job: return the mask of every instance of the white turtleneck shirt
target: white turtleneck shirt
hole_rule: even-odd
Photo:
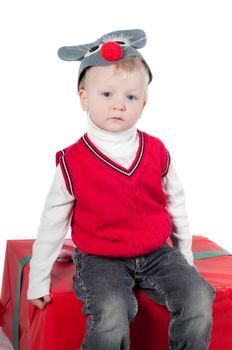
[[[60,166],[58,164],[49,191],[47,195],[37,231],[37,236],[32,249],[32,257],[30,261],[29,282],[27,293],[27,299],[33,299],[39,298],[50,293],[50,274],[53,264],[58,256],[61,249],[70,225],[74,206],[75,197],[70,194],[66,187]],[[192,242],[192,237],[190,232],[185,203],[185,194],[179,179],[175,170],[171,162],[168,173],[162,180],[163,189],[167,197],[167,209],[171,217],[173,230],[171,238],[174,247],[180,250],[187,260],[189,264],[193,265]],[[111,132],[101,129],[92,121],[91,117],[87,113],[88,128],[87,133],[89,138],[98,149],[108,157],[125,168],[129,168],[135,158],[139,145],[139,139],[136,126],[121,132]]]

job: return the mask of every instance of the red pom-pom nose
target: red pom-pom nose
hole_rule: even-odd
[[[101,54],[104,59],[108,61],[116,61],[120,59],[123,55],[123,51],[121,47],[118,43],[111,41],[113,42],[107,42],[102,45],[101,50]]]

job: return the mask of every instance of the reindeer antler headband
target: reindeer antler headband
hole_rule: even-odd
[[[137,49],[144,47],[146,43],[146,35],[144,31],[139,29],[135,29],[133,30],[121,30],[112,32],[102,36],[102,37],[91,43],[77,46],[66,46],[59,48],[58,55],[62,60],[69,61],[81,61],[78,74],[78,86],[84,72],[87,67],[108,65],[122,61],[131,56],[139,56],[148,69],[150,78],[149,83],[152,81],[152,74],[148,65],[143,57]]]

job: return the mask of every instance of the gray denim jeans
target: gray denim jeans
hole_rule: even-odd
[[[193,266],[189,265],[186,259],[179,251],[165,243],[161,248],[148,254],[132,258],[110,258],[83,253],[75,246],[73,260],[76,265],[76,272],[73,278],[73,289],[76,296],[83,304],[82,312],[88,316],[85,335],[81,349],[86,350],[130,350],[129,324],[135,317],[138,309],[138,305],[134,292],[134,287],[141,289],[153,300],[161,305],[165,305],[170,313],[169,336],[170,350],[207,350],[209,346],[212,324],[212,306],[215,295],[215,290],[198,272]],[[151,350],[156,347],[151,345]]]

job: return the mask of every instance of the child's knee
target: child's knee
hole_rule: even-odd
[[[209,284],[204,279],[201,284],[199,286],[197,290],[197,298],[198,302],[196,305],[197,309],[206,315],[211,315],[212,313],[212,307],[213,301],[215,297],[215,289]]]
[[[201,279],[199,283],[192,286],[188,292],[185,300],[184,301],[184,307],[185,311],[206,320],[211,320],[212,316],[212,307],[213,301],[215,297],[215,289],[203,279]]]
[[[130,302],[121,295],[116,295],[112,294],[114,295],[109,296],[103,301],[97,305],[96,310],[94,317],[98,319],[98,323],[101,330],[108,330],[110,331],[122,329],[122,331],[129,326],[129,321],[135,316],[137,310],[137,303],[135,298],[132,300]]]

